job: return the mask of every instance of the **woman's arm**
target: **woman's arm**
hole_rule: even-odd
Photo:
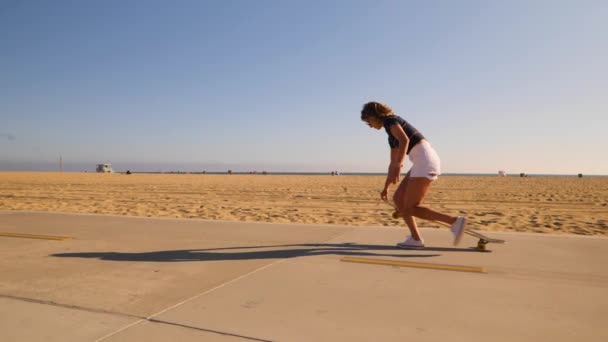
[[[388,173],[384,188],[381,194],[382,199],[387,199],[387,195],[390,184],[396,184],[400,179],[400,174],[403,163],[409,142],[409,139],[402,128],[399,124],[395,124],[390,127],[391,134],[399,141],[399,146],[391,149],[391,161],[389,166]]]
[[[399,165],[401,167],[403,163],[409,144],[409,139],[402,128],[399,124],[395,124],[390,127],[391,134],[400,142],[398,148],[392,149],[391,152],[391,164]],[[397,151],[393,153],[393,150],[397,150]]]

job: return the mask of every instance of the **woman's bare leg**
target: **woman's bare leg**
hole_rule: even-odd
[[[413,238],[419,241],[421,238],[415,219],[411,216],[407,216],[403,215],[404,210],[406,202],[406,198],[410,177],[410,173],[408,172],[393,195],[393,199],[397,208],[399,212],[403,218],[410,231]]]
[[[393,196],[399,210],[414,239],[422,240],[414,217],[420,218],[433,221],[439,221],[452,224],[456,221],[456,217],[450,216],[420,205],[424,199],[430,188],[432,180],[424,177],[409,177],[408,173]]]

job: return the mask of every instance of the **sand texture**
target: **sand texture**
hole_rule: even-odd
[[[0,210],[23,210],[163,217],[194,218],[221,220],[384,226],[404,226],[403,220],[391,218],[392,209],[379,201],[379,193],[384,182],[383,176],[311,176],[275,175],[111,174],[40,172],[0,172]],[[608,177],[534,177],[442,176],[433,186],[425,201],[426,206],[451,215],[466,215],[470,220],[470,227],[483,230],[581,234],[586,235],[608,235]],[[436,223],[419,220],[419,225],[426,227],[442,227]]]

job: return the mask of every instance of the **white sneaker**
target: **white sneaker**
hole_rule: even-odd
[[[454,234],[454,243],[453,243],[455,246],[459,244],[464,234],[466,227],[467,220],[466,218],[462,216],[458,216],[455,223],[450,227],[451,232]]]
[[[423,249],[424,247],[424,241],[422,240],[416,240],[412,237],[410,235],[405,241],[401,242],[396,245],[398,248],[411,249]]]

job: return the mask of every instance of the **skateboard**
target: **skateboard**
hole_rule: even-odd
[[[486,236],[476,231],[469,229],[465,229],[464,233],[470,235],[479,239],[476,249],[480,251],[486,251],[486,244],[489,243],[497,243],[504,244],[506,240],[491,238]]]
[[[478,232],[471,229],[465,229],[464,233],[479,239],[477,245],[476,250],[481,251],[487,251],[486,246],[489,243],[498,243],[503,244],[507,241],[501,239],[497,239],[488,237]],[[389,201],[383,201],[390,205],[395,211],[391,214],[394,219],[401,217],[400,213],[398,211],[396,206],[393,202]],[[441,222],[436,222],[441,224],[448,225]]]

